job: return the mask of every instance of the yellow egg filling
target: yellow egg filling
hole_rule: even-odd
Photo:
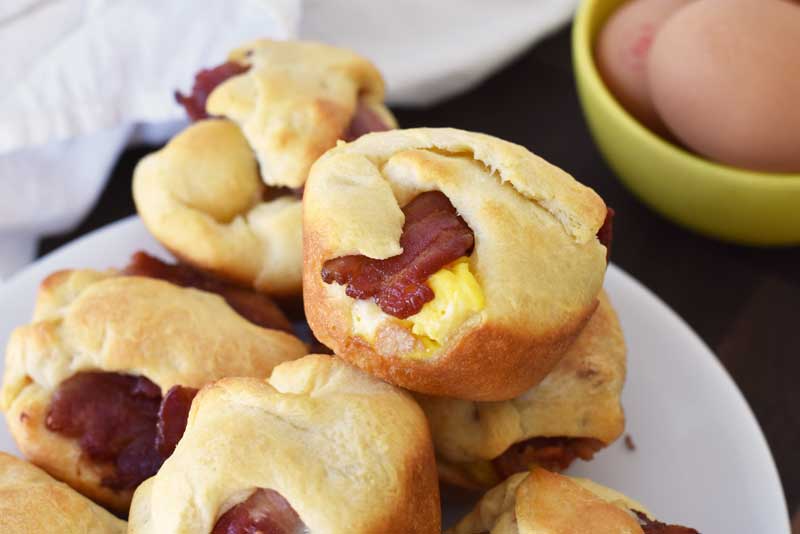
[[[452,332],[471,315],[483,309],[485,304],[483,292],[478,282],[469,269],[469,261],[468,257],[462,257],[451,264],[439,270],[428,279],[428,284],[435,294],[435,298],[424,305],[422,309],[416,314],[407,318],[411,325],[411,332],[422,339],[424,344],[425,337],[439,345],[443,344]]]
[[[430,357],[464,321],[484,308],[485,302],[482,290],[478,282],[469,269],[469,258],[463,257],[434,273],[427,282],[434,293],[434,299],[425,304],[418,313],[405,319],[399,319],[386,314],[371,300],[356,300],[351,308],[352,333],[375,345],[379,353],[383,353],[382,347],[389,347],[387,353],[400,353],[405,357],[413,359],[425,359]],[[381,332],[388,333],[387,338],[392,339],[386,346],[381,339]]]

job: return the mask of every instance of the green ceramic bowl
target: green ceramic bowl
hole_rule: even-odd
[[[629,189],[651,208],[677,223],[706,235],[738,243],[756,245],[787,245],[800,244],[800,174],[764,173],[734,168],[706,160],[662,139],[640,124],[621,107],[605,86],[594,63],[593,49],[597,34],[608,17],[624,0],[583,0],[575,19],[572,36],[574,68],[580,100],[594,139],[610,165]]]

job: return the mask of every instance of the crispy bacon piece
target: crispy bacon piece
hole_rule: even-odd
[[[166,459],[173,453],[178,442],[184,434],[192,402],[199,389],[176,385],[169,389],[162,401],[158,413],[157,432],[155,442],[155,448],[162,457]]]
[[[247,500],[231,508],[221,516],[215,525],[211,534],[303,534],[309,531],[290,504],[276,491],[269,489],[257,489]]]
[[[602,225],[597,234],[598,240],[607,248],[606,260],[608,261],[611,251],[611,246],[613,238],[613,221],[615,214],[615,209],[608,207],[606,217]]]
[[[400,242],[403,252],[398,256],[382,260],[371,259],[361,255],[346,256],[326,261],[321,274],[324,282],[346,285],[346,295],[356,299],[373,299],[384,312],[399,318],[406,318],[420,311],[424,304],[434,298],[433,292],[427,284],[427,279],[443,267],[461,257],[469,254],[474,244],[473,233],[443,193],[437,191],[420,194],[404,207],[405,221]]]
[[[372,132],[386,131],[391,128],[381,120],[380,116],[360,98],[355,113],[349,125],[343,135],[343,139],[348,142],[355,140],[365,134]]]
[[[62,382],[54,394],[44,423],[48,429],[68,437],[77,439],[82,450],[92,461],[100,463],[110,462],[115,465],[115,474],[103,480],[103,484],[114,489],[128,489],[134,487],[157,470],[162,460],[153,447],[156,431],[157,415],[161,399],[160,389],[147,378],[113,373],[86,372],[77,374]]]
[[[282,197],[293,196],[298,199],[302,199],[304,191],[304,186],[296,188],[268,186],[263,189],[263,192],[261,198],[263,202],[268,202]]]
[[[698,530],[682,526],[674,525],[670,525],[656,521],[651,520],[643,513],[637,510],[631,510],[637,517],[644,533],[645,534],[699,534]]]
[[[243,288],[227,283],[182,264],[169,264],[140,250],[133,255],[129,264],[123,269],[122,273],[130,276],[142,276],[164,280],[182,287],[191,287],[220,295],[237,313],[252,323],[262,327],[292,332],[291,324],[277,305],[267,296],[248,289]]]
[[[103,485],[116,490],[133,489],[146,479],[155,474],[183,434],[194,390],[190,388],[171,388],[163,405],[160,388],[146,377],[104,372],[83,372],[75,375],[61,383],[55,392],[49,406],[44,425],[51,431],[77,440],[82,451],[93,462],[112,465],[113,474],[102,479]],[[157,445],[158,434],[163,434],[161,445]]]
[[[586,460],[591,460],[595,452],[603,448],[605,443],[591,438],[550,437],[537,437],[513,445],[492,461],[495,470],[500,478],[504,479],[516,473],[529,470],[532,466],[537,465],[552,471],[564,471],[577,457]]]
[[[206,102],[208,97],[216,87],[231,77],[241,74],[249,70],[249,66],[229,61],[212,68],[200,70],[195,76],[194,83],[190,94],[184,95],[176,90],[174,95],[177,102],[184,107],[190,120],[196,121],[210,117],[206,111]]]

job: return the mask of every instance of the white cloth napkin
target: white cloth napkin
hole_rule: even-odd
[[[470,87],[570,17],[577,0],[396,0],[380,2],[369,0],[226,0],[3,0],[0,4],[0,50],[4,50],[3,66],[0,70],[0,279],[32,260],[37,239],[44,234],[70,231],[93,206],[119,153],[134,139],[161,143],[185,124],[183,111],[172,99],[174,89],[189,90],[196,70],[222,62],[231,48],[256,37],[313,39],[352,48],[375,61],[387,79],[390,103],[429,104]]]
[[[4,50],[0,83],[0,275],[9,274],[32,259],[37,238],[42,234],[67,231],[84,217],[96,200],[114,162],[140,125],[183,121],[183,112],[171,97],[175,88],[190,89],[195,70],[225,57],[228,51],[242,42],[260,36],[287,38],[295,35],[300,12],[298,0],[243,0],[223,2],[204,0],[5,0],[0,3],[0,50]],[[164,133],[153,140],[162,141]]]

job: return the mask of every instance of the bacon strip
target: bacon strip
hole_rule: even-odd
[[[349,125],[343,135],[343,139],[348,142],[355,140],[365,134],[373,132],[387,131],[391,128],[382,121],[379,115],[361,99],[359,99],[358,105]]]
[[[608,207],[606,217],[600,229],[598,230],[597,237],[601,244],[605,246],[607,250],[606,257],[607,263],[609,259],[611,251],[611,246],[613,239],[613,222],[615,215],[615,209]]]
[[[64,380],[54,394],[44,423],[49,430],[77,440],[83,452],[95,463],[111,462],[115,464],[115,475],[103,480],[103,484],[114,489],[130,489],[146,478],[143,473],[151,474],[156,471],[161,461],[153,446],[156,430],[157,414],[161,398],[160,388],[144,377],[100,372],[83,372]]]
[[[307,528],[289,503],[276,491],[269,489],[257,489],[248,499],[230,509],[221,516],[215,525],[211,534],[303,534],[308,532]]]
[[[631,510],[637,517],[644,533],[645,534],[699,534],[698,530],[682,526],[674,525],[670,525],[657,521],[650,520],[645,514],[637,510]]]
[[[61,383],[53,395],[44,423],[48,430],[77,440],[83,453],[95,463],[113,465],[113,473],[102,480],[103,485],[115,490],[133,489],[146,479],[155,474],[183,434],[191,401],[197,391],[190,388],[173,387],[162,402],[160,388],[146,377],[104,372],[83,372],[75,375]]]
[[[195,388],[184,387],[176,385],[171,388],[164,397],[161,403],[158,414],[157,431],[155,442],[155,447],[159,454],[165,459],[172,455],[178,442],[184,434],[192,402],[199,390]]]
[[[420,311],[424,304],[434,298],[433,292],[427,284],[427,279],[442,268],[461,257],[469,254],[474,244],[473,233],[443,193],[436,191],[420,194],[404,207],[405,222],[400,242],[403,252],[398,256],[382,260],[372,259],[362,255],[346,256],[326,261],[321,274],[324,282],[346,285],[346,295],[356,299],[373,299],[384,312],[399,318],[406,318]]]
[[[249,70],[249,66],[229,61],[212,68],[200,70],[195,76],[194,82],[191,93],[184,95],[178,91],[175,91],[174,95],[177,102],[184,107],[190,120],[196,121],[210,117],[206,111],[206,102],[208,97],[214,89],[228,79],[234,76],[239,75]]]
[[[491,462],[500,479],[504,479],[516,473],[526,471],[535,465],[540,466],[551,471],[562,471],[568,468],[577,457],[587,461],[592,459],[594,453],[603,448],[605,444],[598,440],[590,438],[552,437],[538,437],[514,444]]]
[[[182,264],[170,264],[140,250],[133,255],[129,264],[122,271],[123,275],[136,276],[142,276],[164,280],[182,287],[191,287],[205,291],[216,293],[225,299],[228,305],[240,315],[255,325],[266,328],[292,332],[291,324],[277,305],[266,295],[227,283]]]

